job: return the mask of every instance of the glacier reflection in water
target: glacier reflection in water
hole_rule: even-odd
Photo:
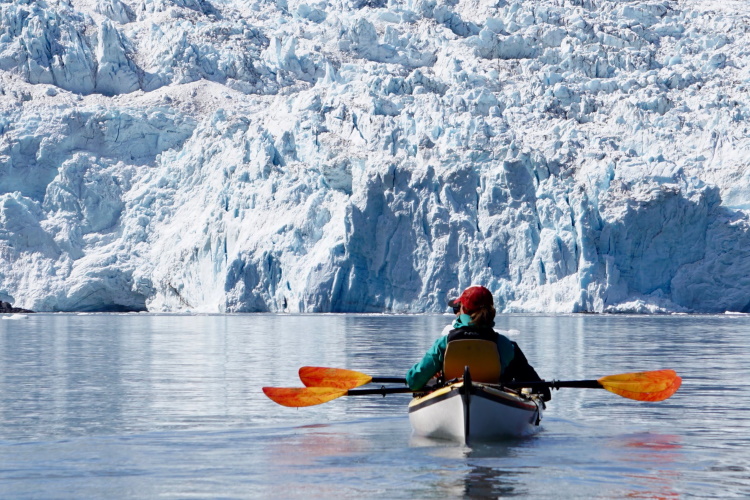
[[[305,409],[280,408],[259,392],[262,385],[300,386],[296,371],[302,365],[345,367],[383,376],[399,376],[422,355],[451,317],[445,316],[321,315],[269,315],[33,314],[15,321],[0,321],[0,488],[3,498],[433,498],[523,496],[539,498],[578,497],[609,498],[750,497],[750,475],[747,372],[750,319],[747,315],[695,316],[502,315],[496,327],[508,330],[544,378],[581,379],[630,371],[673,368],[684,378],[683,387],[672,399],[659,403],[638,403],[598,390],[563,389],[554,393],[543,422],[544,430],[533,438],[468,448],[453,443],[412,438],[406,411],[408,395],[352,397]]]

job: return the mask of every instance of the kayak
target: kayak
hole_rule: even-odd
[[[283,406],[295,408],[319,405],[344,396],[357,396],[414,393],[414,397],[408,407],[409,418],[415,435],[451,439],[466,443],[476,441],[529,436],[539,432],[545,403],[541,396],[524,392],[536,388],[548,389],[573,388],[603,389],[622,397],[638,401],[653,402],[667,400],[679,389],[682,379],[674,371],[668,369],[610,375],[593,380],[551,381],[514,381],[503,384],[491,373],[482,373],[482,367],[474,371],[481,379],[473,382],[471,368],[467,362],[462,378],[455,377],[455,370],[444,370],[443,375],[453,376],[444,385],[427,387],[414,391],[407,387],[382,387],[378,389],[355,389],[370,383],[406,383],[406,379],[398,377],[377,377],[346,369],[318,367],[303,367],[298,371],[305,387],[262,387],[263,393],[273,401]],[[444,362],[444,368],[450,368],[449,363]],[[519,392],[513,388],[525,388]]]
[[[489,441],[510,438],[531,436],[539,431],[544,407],[544,403],[540,396],[532,394],[527,395],[498,385],[473,382],[469,378],[467,382],[459,381],[414,398],[408,406],[409,419],[415,435],[436,438],[455,440],[468,444],[475,441]]]

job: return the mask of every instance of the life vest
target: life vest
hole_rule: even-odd
[[[515,350],[512,342],[504,336],[499,334],[489,327],[468,326],[452,330],[448,335],[443,369],[445,380],[463,377],[464,366],[469,366],[473,381],[489,383],[499,383],[503,371],[508,367],[514,356]]]

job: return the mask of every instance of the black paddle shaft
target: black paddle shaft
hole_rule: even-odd
[[[508,382],[502,383],[503,386],[511,388],[526,388],[547,387],[553,389],[558,389],[562,387],[573,388],[604,388],[597,380],[560,381],[552,381],[515,382]]]
[[[601,384],[596,380],[581,380],[577,381],[543,381],[521,382],[510,382],[502,383],[503,386],[511,388],[524,388],[547,387],[554,389],[558,389],[563,387],[578,388],[603,388]],[[429,391],[429,388],[425,388],[415,391],[405,387],[382,387],[375,389],[352,389],[348,390],[347,395],[352,396],[375,395],[382,395],[404,393],[425,392]],[[377,378],[373,377],[373,382],[384,382],[403,383],[405,379],[393,378]]]
[[[543,381],[513,382],[501,382],[501,385],[510,388],[525,388],[548,387],[552,389],[558,389],[563,387],[570,388],[604,388],[597,380],[560,381]],[[397,377],[373,377],[370,383],[395,383],[406,384],[406,379]],[[382,393],[381,389],[377,389],[376,395]],[[413,392],[411,391],[403,391],[406,392]]]
[[[499,384],[512,389],[523,387],[533,388],[536,387],[548,387],[551,389],[558,389],[562,387],[578,387],[584,389],[604,389],[598,380],[536,380],[532,382],[502,382]],[[372,377],[372,382],[376,384],[405,384],[407,379],[396,377]]]

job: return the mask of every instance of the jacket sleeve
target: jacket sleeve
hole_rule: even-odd
[[[529,363],[518,344],[513,341],[514,351],[514,357],[503,373],[502,380],[507,382],[512,381],[543,381],[534,369]],[[533,392],[542,395],[545,401],[549,401],[551,397],[550,389],[546,387],[534,389]]]
[[[422,360],[417,363],[407,372],[406,377],[407,384],[411,390],[416,390],[421,389],[435,375],[442,370],[445,350],[447,345],[447,337],[443,336],[436,340],[432,346],[423,357]]]

